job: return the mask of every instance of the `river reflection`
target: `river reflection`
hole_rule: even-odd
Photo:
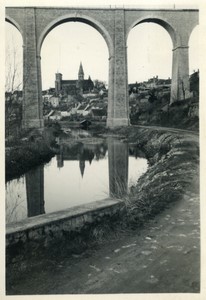
[[[83,142],[79,141],[69,142],[65,139],[60,139],[59,144],[60,150],[58,155],[51,160],[49,164],[37,168],[30,171],[19,179],[8,182],[6,186],[6,222],[11,223],[19,221],[29,217],[66,209],[70,207],[95,201],[110,197],[122,198],[133,182],[134,184],[138,179],[147,169],[147,162],[145,158],[138,156],[144,156],[139,151],[135,145],[129,145],[113,138],[108,138],[107,140],[97,139],[88,139]]]
[[[128,144],[122,143],[121,141],[110,138],[108,140],[108,146],[109,168],[109,188],[110,196],[115,197],[120,197],[124,195],[127,191],[128,189]]]

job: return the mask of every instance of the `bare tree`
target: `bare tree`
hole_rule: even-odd
[[[5,106],[6,136],[10,136],[12,132],[12,127],[16,128],[15,132],[18,133],[19,129],[20,129],[21,119],[22,104],[20,100],[22,86],[22,82],[21,65],[22,61],[21,57],[19,57],[17,49],[12,39],[11,47],[6,46],[6,53],[5,68],[6,72],[5,77]]]
[[[22,59],[18,56],[17,48],[16,47],[13,40],[12,41],[11,45],[6,47],[6,56],[5,67],[6,71],[5,85],[5,91],[13,93],[16,90],[20,90],[21,87],[22,89],[22,75],[20,70],[21,70]]]

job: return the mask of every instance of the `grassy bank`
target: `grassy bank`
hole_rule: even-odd
[[[135,116],[131,116],[131,123],[134,125],[159,126],[171,127],[191,130],[198,131],[199,127],[199,102],[198,98],[192,98],[174,102],[170,105],[161,101],[155,101],[152,103],[146,103],[142,108],[140,103],[140,112]]]
[[[57,135],[60,130],[59,126],[54,124],[54,126],[45,129],[43,133],[33,130],[29,130],[26,132],[21,132],[21,135],[17,137],[13,137],[6,141],[6,150],[5,154],[6,158],[5,161],[6,181],[16,178],[28,171],[32,168],[44,163],[48,162],[55,154],[55,135]]]
[[[14,178],[18,177],[28,171],[32,168],[41,164],[49,161],[54,154],[53,152],[48,145],[44,142],[30,142],[29,144],[18,146],[13,147],[7,150],[6,151],[6,181],[10,180]]]
[[[127,135],[129,140],[132,140],[136,139],[138,145],[143,151],[148,159],[150,165],[147,172],[141,176],[136,185],[133,186],[126,202],[126,221],[137,225],[141,224],[163,210],[172,203],[179,200],[189,194],[193,193],[198,194],[199,192],[199,145],[196,138],[191,138],[185,135],[168,133],[157,131],[153,131],[145,129],[139,130],[128,130]]]

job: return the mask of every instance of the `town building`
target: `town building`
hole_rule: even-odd
[[[89,77],[86,81],[84,78],[84,73],[82,63],[80,63],[80,65],[78,75],[78,79],[76,80],[63,80],[63,77],[61,73],[56,73],[55,87],[55,91],[56,95],[73,95],[86,93],[91,91],[91,89],[92,91],[94,86],[93,81],[92,82],[90,75]]]

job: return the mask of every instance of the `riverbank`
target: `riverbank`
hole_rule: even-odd
[[[18,138],[14,137],[8,141],[6,141],[5,156],[5,169],[6,181],[19,177],[28,171],[35,167],[45,163],[49,162],[51,158],[55,155],[56,151],[55,137],[60,131],[60,126],[54,123],[53,126],[49,128],[45,128],[43,132],[36,130],[29,130],[26,132],[22,132]]]
[[[28,281],[25,276],[35,276],[37,270],[44,269],[45,265],[49,269],[56,262],[55,257],[58,256],[60,260],[68,259],[68,255],[80,256],[89,251],[93,254],[100,245],[113,243],[116,238],[121,239],[121,233],[123,236],[129,231],[131,235],[141,233],[142,228],[155,219],[158,220],[157,214],[163,213],[165,209],[174,207],[184,199],[196,198],[196,209],[195,218],[199,217],[199,151],[198,136],[194,134],[178,133],[172,133],[159,130],[130,127],[126,128],[120,128],[109,132],[109,134],[121,136],[123,139],[131,141],[144,151],[149,161],[150,165],[147,171],[132,188],[130,193],[124,199],[125,205],[120,218],[113,220],[107,220],[102,223],[97,223],[86,231],[73,236],[73,240],[68,242],[68,240],[59,240],[55,242],[40,255],[38,255],[38,249],[34,249],[26,252],[25,261],[20,261],[16,260],[14,264],[7,267],[7,279],[8,293],[13,294],[24,294],[24,283]],[[45,292],[43,283],[42,288],[37,286],[31,289],[35,295],[35,289]],[[197,247],[194,263],[198,264],[199,254]],[[20,292],[16,292],[15,286],[20,286]],[[198,283],[195,284],[194,292],[198,290]],[[198,281],[198,269],[195,275]],[[48,282],[52,281],[48,273]],[[170,239],[168,231],[168,244]],[[184,231],[178,234],[185,234]],[[170,226],[166,227],[170,231]],[[160,233],[157,229],[156,234]],[[199,233],[199,229],[197,229],[197,234]],[[188,210],[185,206],[183,209]]]
[[[118,133],[125,136],[128,141],[135,141],[138,146],[145,154],[150,164],[147,172],[141,176],[137,184],[133,186],[126,202],[125,200],[127,211],[127,222],[132,223],[141,224],[167,207],[167,205],[180,199],[184,194],[186,190],[199,195],[199,142],[198,137],[194,134],[189,135],[182,133],[169,133],[162,129],[157,130],[142,128],[123,128],[117,131]]]
[[[16,146],[6,150],[6,181],[16,178],[20,176],[34,167],[47,162],[54,156],[54,153],[48,145],[42,141],[40,142],[30,142],[29,144],[21,146]]]

